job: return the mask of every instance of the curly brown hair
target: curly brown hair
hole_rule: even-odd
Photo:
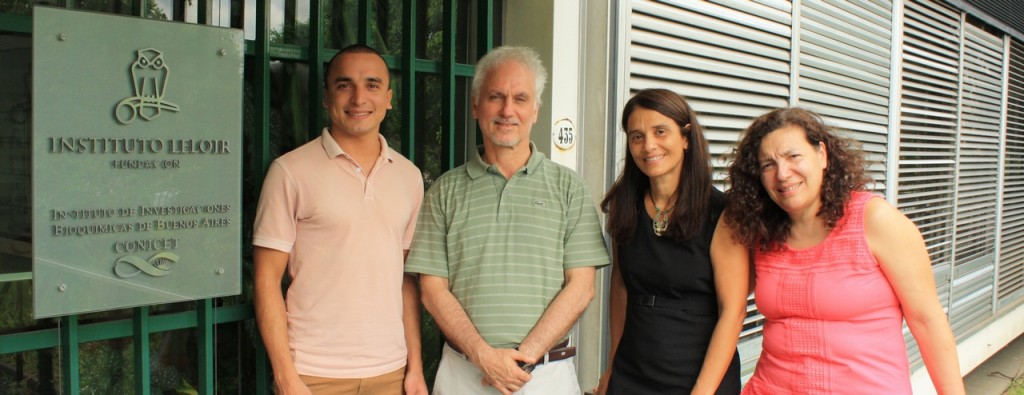
[[[737,147],[733,151],[733,160],[727,172],[727,182],[731,185],[726,194],[727,204],[725,221],[734,229],[736,240],[749,248],[764,252],[781,247],[790,232],[790,218],[769,196],[762,183],[759,155],[762,141],[771,132],[787,126],[796,126],[803,130],[807,141],[813,146],[825,143],[828,165],[824,172],[821,190],[821,208],[817,215],[825,221],[826,226],[831,230],[843,216],[845,207],[853,191],[865,189],[872,179],[865,169],[864,155],[856,141],[839,136],[832,127],[826,125],[820,115],[805,109],[794,107],[776,109],[755,119],[744,132]]]

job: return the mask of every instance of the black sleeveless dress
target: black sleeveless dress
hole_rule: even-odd
[[[705,230],[691,239],[681,242],[654,235],[652,222],[645,210],[641,209],[634,237],[619,250],[619,266],[628,297],[623,333],[614,360],[608,394],[689,394],[696,382],[718,317],[717,301],[710,258],[710,244],[719,217],[724,207],[724,196],[717,188],[713,192]],[[716,394],[739,394],[741,385],[739,357],[735,352],[733,358]]]

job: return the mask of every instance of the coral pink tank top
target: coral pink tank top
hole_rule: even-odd
[[[868,200],[877,196],[867,192],[854,192],[843,217],[823,242],[807,249],[795,250],[785,244],[780,250],[755,254],[756,289],[755,294],[757,307],[765,317],[762,352],[754,373],[744,389],[743,395],[828,394],[911,394],[908,359],[902,329],[903,313],[898,299],[868,247],[864,229],[864,209]]]

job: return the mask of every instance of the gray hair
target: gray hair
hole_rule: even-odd
[[[547,72],[543,65],[537,52],[529,47],[511,46],[501,46],[493,49],[481,58],[477,64],[472,82],[471,91],[474,103],[478,103],[480,91],[483,81],[490,72],[498,66],[510,61],[515,61],[525,66],[532,72],[535,82],[535,91],[537,106],[541,105],[541,99],[547,79]]]

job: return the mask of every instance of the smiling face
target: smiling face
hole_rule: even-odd
[[[656,111],[641,107],[637,107],[629,116],[627,123],[627,138],[630,155],[640,170],[651,179],[664,178],[674,180],[678,180],[681,174],[686,150],[690,144],[683,135],[679,126],[675,121]]]
[[[389,87],[389,76],[387,66],[381,58],[373,53],[354,52],[341,55],[331,63],[327,73],[327,83],[323,95],[323,105],[330,115],[332,135],[340,133],[347,136],[358,137],[379,133],[379,127],[385,116],[387,110],[391,108],[392,91]]]
[[[762,184],[772,200],[793,218],[816,216],[821,206],[821,188],[827,163],[827,152],[823,143],[813,145],[809,142],[803,129],[797,126],[788,125],[772,131],[762,139],[759,154]]]
[[[526,66],[516,61],[508,61],[491,69],[481,85],[479,96],[473,99],[472,114],[477,120],[484,138],[485,150],[491,146],[512,148],[529,144],[530,131],[538,116],[539,104],[536,93],[534,76]]]

